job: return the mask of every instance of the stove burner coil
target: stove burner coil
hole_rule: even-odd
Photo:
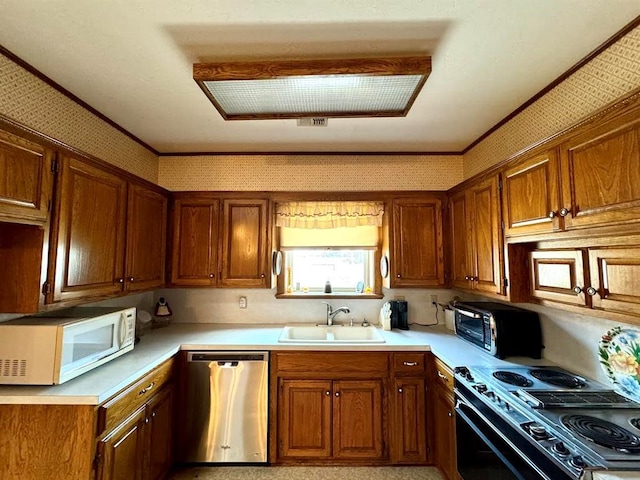
[[[505,383],[521,387],[530,387],[534,384],[531,380],[517,373],[506,371],[497,371],[492,374],[494,378]]]
[[[586,382],[577,376],[555,370],[547,369],[534,369],[529,372],[533,377],[543,382],[556,386],[568,388],[582,388],[586,386]]]
[[[602,419],[585,415],[566,415],[561,418],[561,422],[567,429],[598,445],[625,453],[640,453],[640,438],[628,430],[615,424]]]

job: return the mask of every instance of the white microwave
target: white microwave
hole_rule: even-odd
[[[109,307],[75,307],[60,311],[20,318],[0,323],[0,384],[27,385],[44,385],[61,384],[109,361],[133,349],[135,329],[136,308],[125,309]]]

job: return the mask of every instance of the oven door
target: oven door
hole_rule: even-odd
[[[520,432],[479,400],[468,400],[456,389],[456,426],[457,468],[462,480],[576,480],[578,475],[572,476],[563,470],[531,444]]]

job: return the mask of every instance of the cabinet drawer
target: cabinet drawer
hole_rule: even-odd
[[[436,357],[434,357],[435,362],[433,376],[435,382],[447,390],[453,392],[454,385],[453,384],[453,372],[446,364]]]
[[[423,375],[425,371],[425,353],[405,353],[396,353],[392,355],[393,369],[394,373]]]
[[[359,377],[365,376],[371,378],[388,377],[388,354],[364,352],[360,353],[344,352],[285,352],[276,354],[273,359],[277,373],[298,374],[308,378],[321,378],[325,379]]]
[[[100,435],[118,425],[125,417],[148,401],[154,394],[171,381],[174,363],[173,359],[170,359],[140,379],[108,401],[100,406],[98,410],[98,429],[97,434]]]

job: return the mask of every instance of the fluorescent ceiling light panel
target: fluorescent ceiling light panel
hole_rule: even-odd
[[[250,119],[298,118],[315,116],[334,117],[382,117],[406,115],[431,71],[431,57],[399,57],[395,58],[260,62],[236,62],[194,65],[194,79],[225,120]]]

